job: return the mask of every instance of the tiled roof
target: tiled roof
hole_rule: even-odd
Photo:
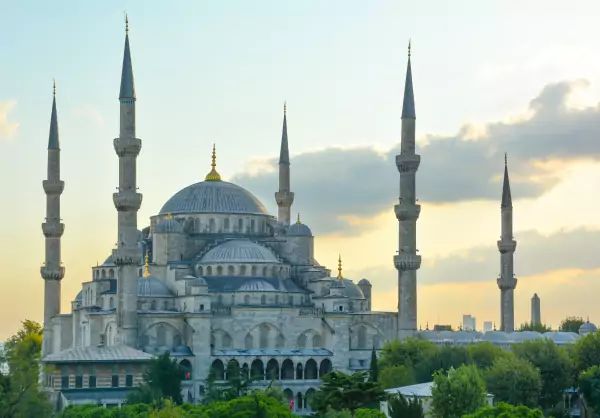
[[[60,352],[51,354],[44,357],[42,361],[48,363],[94,362],[118,362],[141,361],[148,361],[154,357],[150,354],[122,345],[117,346],[87,347],[78,347],[61,351]]]

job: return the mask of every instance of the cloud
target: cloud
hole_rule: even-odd
[[[15,135],[18,128],[19,124],[15,122],[10,122],[8,119],[8,115],[17,102],[14,101],[0,101],[0,140],[5,139],[10,139]]]
[[[492,122],[478,126],[464,125],[455,136],[426,135],[426,141],[418,148],[422,161],[417,176],[417,189],[419,198],[425,201],[439,203],[484,199],[499,200],[504,151],[508,151],[513,197],[538,197],[558,183],[559,175],[555,166],[546,163],[554,160],[565,161],[583,158],[599,159],[600,155],[600,106],[572,110],[567,105],[571,91],[582,85],[581,81],[548,84],[529,104],[528,117],[509,122]],[[398,198],[398,175],[394,159],[399,150],[399,144],[386,152],[381,153],[370,147],[348,149],[334,148],[301,154],[292,158],[292,188],[296,193],[295,207],[307,212],[318,213],[312,224],[322,233],[341,231],[352,227],[344,218],[352,215],[371,216],[391,207]],[[256,192],[264,201],[271,201],[277,184],[276,158],[261,162],[271,169],[262,171],[250,170],[235,175],[233,180]]]

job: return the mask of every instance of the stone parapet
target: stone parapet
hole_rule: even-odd
[[[57,195],[62,194],[62,193],[64,189],[64,181],[60,180],[43,180],[43,188],[46,194],[49,195]]]
[[[42,227],[43,233],[46,238],[58,238],[62,236],[64,232],[64,224],[59,222],[53,222],[51,221],[49,222],[42,223]]]
[[[137,138],[129,137],[125,137],[121,138],[115,138],[113,142],[115,151],[119,157],[126,156],[137,156],[141,149],[141,140]]]
[[[115,207],[118,211],[136,211],[140,208],[142,200],[142,194],[136,192],[130,191],[122,191],[113,194],[113,200]]]
[[[65,268],[61,266],[59,267],[53,267],[45,266],[45,265],[40,268],[40,272],[43,279],[48,280],[61,280],[64,276],[65,272]]]
[[[138,248],[128,248],[122,247],[124,248],[119,248],[112,251],[112,257],[114,262],[117,266],[124,265],[138,265],[140,261],[140,253]]]
[[[293,192],[285,191],[279,191],[275,193],[275,198],[278,206],[290,206],[293,202],[294,198],[294,194]]]
[[[403,253],[394,256],[394,264],[396,269],[405,271],[408,270],[416,270],[420,268],[421,262],[421,256],[414,254]]]
[[[500,253],[505,254],[503,253],[514,252],[516,248],[516,241],[514,240],[498,240],[497,243],[498,248]]]
[[[501,277],[497,279],[497,284],[500,290],[506,290],[515,289],[517,284],[517,279],[513,277],[514,278],[510,278],[506,279]]]
[[[420,164],[420,155],[414,154],[400,154],[396,156],[396,164],[399,172],[402,173],[412,172],[416,172]]]
[[[418,219],[420,212],[420,207],[422,206],[410,203],[404,203],[402,202],[394,206],[395,213],[398,220],[402,221],[409,220],[414,220]]]

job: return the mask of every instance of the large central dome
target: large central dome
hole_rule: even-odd
[[[159,214],[194,213],[224,213],[268,215],[267,210],[259,200],[248,191],[243,188],[232,183],[221,181],[203,181],[186,187],[178,192],[167,201],[161,209]]]

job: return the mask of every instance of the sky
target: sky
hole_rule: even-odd
[[[53,78],[56,82],[63,178],[62,215],[66,227],[62,242],[66,275],[62,282],[62,310],[66,313],[82,282],[91,279],[91,266],[108,257],[116,238],[116,214],[111,197],[118,180],[118,167],[111,140],[118,135],[118,91],[124,39],[124,12],[129,14],[131,49],[137,96],[137,133],[144,143],[138,162],[138,185],[144,196],[138,219],[143,226],[177,190],[202,179],[209,170],[211,145],[216,143],[219,170],[224,179],[246,186],[275,214],[276,167],[281,131],[283,101],[287,101],[294,211],[314,230],[317,261],[334,269],[338,254],[342,254],[344,275],[357,281],[364,276],[372,282],[374,310],[396,310],[397,274],[391,260],[397,248],[397,223],[392,208],[398,197],[398,174],[393,157],[399,152],[400,122],[408,40],[412,39],[412,63],[417,119],[417,149],[423,159],[417,175],[417,192],[423,210],[417,224],[418,247],[424,261],[418,273],[418,323],[423,327],[437,323],[458,326],[464,313],[499,323],[499,291],[496,284],[499,266],[500,201],[504,151],[508,153],[515,223],[516,324],[528,321],[532,293],[540,295],[543,321],[556,327],[569,314],[600,321],[600,307],[595,299],[600,289],[600,195],[600,28],[597,24],[600,3],[593,1],[416,2],[347,0],[180,2],[139,1],[47,2],[0,0],[0,163],[0,220],[0,341],[16,331],[22,319],[42,320],[43,282],[38,272],[43,260],[44,179]]]

